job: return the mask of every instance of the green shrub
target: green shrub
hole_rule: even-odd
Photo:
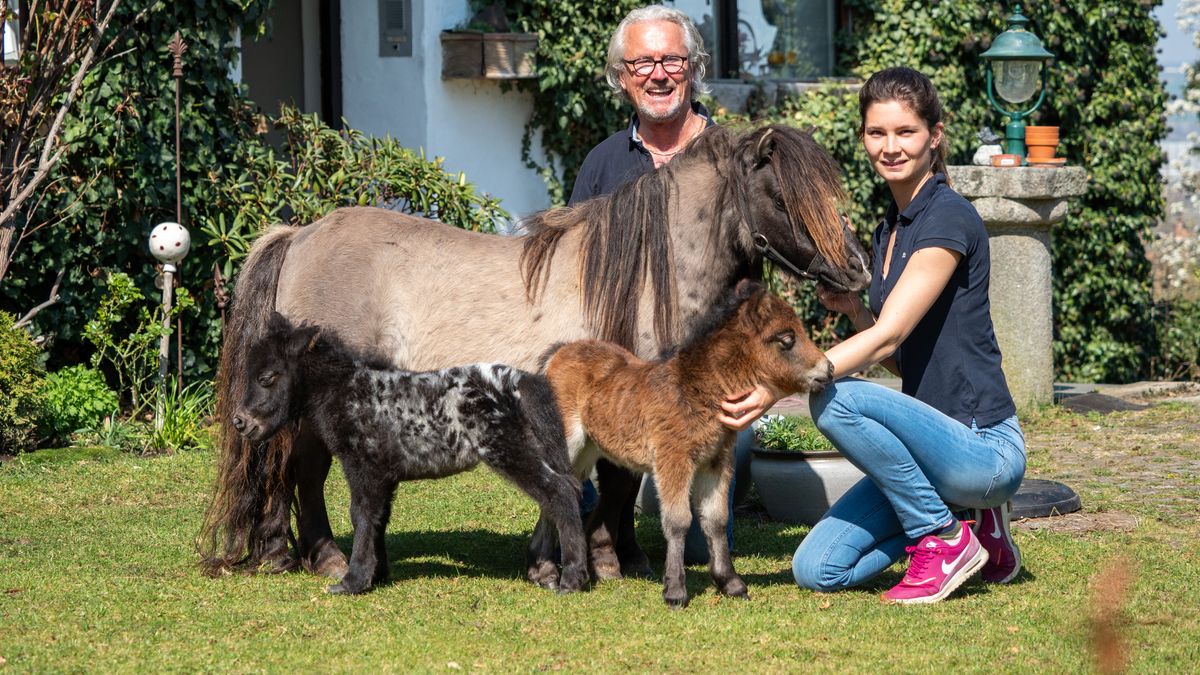
[[[144,448],[147,452],[171,452],[212,447],[212,439],[210,431],[214,399],[211,382],[202,381],[193,383],[177,393],[174,387],[169,387],[161,404],[161,426],[155,429],[153,424],[146,432]]]
[[[123,273],[111,273],[107,279],[108,294],[101,300],[92,319],[86,323],[83,335],[96,348],[91,357],[92,365],[97,367],[107,362],[116,375],[121,393],[130,395],[131,415],[136,416],[146,405],[159,364],[159,346],[162,336],[172,329],[163,327],[163,307],[156,303],[150,310],[147,300],[130,276]],[[177,292],[170,314],[173,320],[196,305],[187,290],[180,288]],[[129,316],[132,308],[136,317]]]
[[[37,443],[46,400],[44,389],[44,372],[40,360],[40,351],[25,331],[13,328],[14,316],[0,311],[0,452],[15,452],[34,448]]]
[[[90,367],[81,364],[67,367],[46,376],[46,391],[47,428],[57,440],[68,438],[74,432],[98,427],[106,416],[116,415],[120,406],[117,394],[108,386],[102,373]]]
[[[1200,299],[1181,299],[1173,301],[1161,301],[1155,305],[1157,340],[1158,344],[1157,355],[1152,362],[1152,375],[1157,378],[1172,380],[1200,380]]]
[[[128,418],[124,419],[114,416],[104,417],[100,424],[92,428],[85,429],[76,436],[75,440],[76,446],[98,446],[115,450],[130,452],[140,450],[143,436],[144,423]]]
[[[380,206],[426,216],[471,231],[492,232],[508,215],[493,196],[477,194],[463,173],[446,173],[441,158],[426,159],[424,153],[404,147],[396,139],[370,137],[354,129],[334,130],[313,114],[304,114],[286,104],[272,123],[286,138],[282,158],[262,142],[244,142],[218,188],[215,215],[198,219],[207,238],[207,248],[215,254],[226,278],[233,278],[236,265],[246,253],[253,238],[267,226],[285,220],[295,223],[309,223],[342,206]]]
[[[766,416],[754,432],[758,446],[764,449],[800,452],[827,452],[836,450],[830,441],[817,430],[811,419],[799,416]]]

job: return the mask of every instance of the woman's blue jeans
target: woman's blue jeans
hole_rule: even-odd
[[[876,576],[901,557],[907,545],[949,523],[953,512],[962,508],[988,508],[1009,500],[1018,489],[1025,471],[1024,440],[1016,416],[983,428],[964,425],[915,398],[871,382],[846,377],[810,398],[810,408],[816,425],[851,463],[867,476],[842,496],[804,538],[794,556],[793,571],[797,584],[820,592],[856,586]]]

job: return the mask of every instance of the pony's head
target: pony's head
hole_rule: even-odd
[[[690,377],[717,382],[728,394],[759,384],[771,389],[777,398],[801,392],[819,392],[831,381],[832,365],[810,338],[800,318],[786,301],[771,293],[759,282],[743,278],[728,296],[708,313],[689,342],[680,347],[678,354]],[[674,353],[666,353],[663,358],[670,358]]]
[[[231,423],[240,435],[253,442],[261,442],[272,437],[289,422],[298,419],[300,412],[300,392],[302,385],[301,357],[312,349],[320,336],[320,327],[308,325],[295,326],[278,312],[272,312],[266,335],[250,346],[246,376],[246,389],[232,416]]]
[[[735,314],[726,326],[731,338],[743,341],[742,353],[746,368],[752,372],[754,381],[769,388],[778,398],[800,392],[818,392],[831,382],[832,366],[821,350],[812,342],[803,323],[789,304],[757,282],[742,280],[735,291],[739,304]]]
[[[806,133],[788,126],[772,125],[751,132],[741,137],[736,157],[744,177],[744,217],[749,227],[747,246],[795,276],[820,280],[835,290],[858,291],[869,285],[870,275],[867,255],[839,214],[838,207],[846,198],[840,179],[840,169],[829,154]]]

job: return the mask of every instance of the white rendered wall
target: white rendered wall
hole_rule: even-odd
[[[503,207],[516,219],[549,206],[545,182],[521,161],[521,135],[532,110],[532,97],[515,91],[503,92],[496,81],[441,79],[442,56],[439,33],[466,20],[469,10],[466,0],[416,0],[412,6],[413,57],[379,57],[377,2],[365,0],[352,0],[342,3],[341,41],[342,49],[343,114],[350,126],[376,136],[391,135],[407,147],[424,149],[427,157],[443,156],[445,170],[464,173],[477,190],[500,198]],[[535,143],[536,157],[541,162],[540,143]]]

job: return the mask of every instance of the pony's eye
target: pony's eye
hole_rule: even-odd
[[[775,207],[779,210],[786,211],[786,205],[782,197],[783,196],[777,196],[774,200]]]
[[[273,385],[277,377],[277,374],[273,372],[268,372],[259,376],[257,380],[258,384],[263,387],[269,387]]]
[[[779,333],[774,337],[775,341],[779,342],[781,346],[784,350],[789,350],[793,348],[795,343],[795,334],[790,330]]]

